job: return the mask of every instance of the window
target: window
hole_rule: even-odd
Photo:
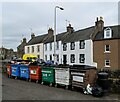
[[[105,45],[105,52],[110,52],[110,45]]]
[[[110,67],[110,60],[105,60],[105,67]]]
[[[34,53],[34,46],[32,46],[32,53]]]
[[[85,63],[85,55],[84,54],[80,54],[79,59],[80,63]]]
[[[63,51],[66,51],[67,49],[67,43],[64,43],[63,46]]]
[[[27,47],[27,52],[30,53],[30,49],[31,48]]]
[[[52,55],[50,55],[50,60],[52,60]]]
[[[56,49],[59,50],[59,41],[57,41],[56,44]]]
[[[104,32],[104,38],[111,38],[112,36],[112,32],[111,27],[110,29],[109,27],[105,29]]]
[[[50,43],[50,52],[52,49],[52,43]]]
[[[85,47],[85,41],[83,40],[81,40],[79,45],[80,47],[80,49],[84,49]]]
[[[38,44],[37,48],[37,52],[40,52],[40,46]]]
[[[47,55],[45,55],[45,59],[47,62]]]
[[[70,46],[71,50],[74,50],[75,48],[75,43],[73,42],[71,42]]]
[[[73,54],[71,54],[71,63],[75,63],[75,55]]]
[[[47,51],[47,44],[45,44],[45,51]]]
[[[59,62],[59,55],[57,55],[57,62]]]

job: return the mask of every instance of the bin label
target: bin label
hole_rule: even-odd
[[[83,77],[77,76],[73,76],[73,81],[83,82]]]
[[[31,70],[30,73],[32,74],[36,74],[36,70]]]
[[[43,71],[42,69],[42,72],[47,73],[51,73],[51,71]]]
[[[21,73],[26,73],[26,70],[22,70]]]
[[[16,69],[12,69],[12,72],[16,72]]]

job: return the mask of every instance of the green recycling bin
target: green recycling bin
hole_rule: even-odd
[[[55,68],[54,70],[55,66],[42,66],[42,83],[40,84],[48,83],[50,85],[48,86],[53,86],[53,85],[55,82]]]

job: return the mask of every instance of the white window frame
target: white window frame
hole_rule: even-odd
[[[85,40],[80,40],[79,45],[80,50],[81,49],[85,49]],[[83,46],[82,44],[83,42]]]
[[[59,62],[59,54],[57,54],[57,62]]]
[[[47,44],[45,44],[45,51],[47,51]]]
[[[50,44],[50,51],[52,51],[52,41]]]
[[[105,47],[105,53],[110,53],[110,45],[108,44],[106,44]],[[108,48],[106,46],[108,45],[109,47],[109,51],[106,50]]]
[[[67,51],[67,43],[63,43],[63,51]]]
[[[105,29],[104,32],[104,38],[111,38],[112,36],[112,32],[111,27],[110,29],[109,27]],[[107,34],[108,32],[109,36],[107,36]]]
[[[57,41],[56,44],[56,50],[59,50],[59,41]]]
[[[75,54],[71,54],[70,58],[70,62],[73,63],[75,63]],[[74,56],[73,58],[71,57]]]
[[[34,49],[35,50],[33,45],[32,48],[32,53],[34,53]]]
[[[47,62],[47,55],[45,55],[45,59]]]
[[[37,45],[37,52],[40,52],[40,45]]]
[[[27,47],[27,53],[30,53],[30,47]]]
[[[81,63],[85,63],[85,55],[86,54],[79,54],[79,62]],[[82,55],[84,55],[84,58],[82,59],[81,56]],[[83,60],[84,60],[83,62],[82,60]]]
[[[110,60],[105,60],[105,67],[110,67],[110,63]],[[108,64],[109,62],[109,65],[106,65],[107,61],[108,61],[109,61]]]
[[[70,44],[70,48],[71,50],[75,50],[75,42],[71,42]]]

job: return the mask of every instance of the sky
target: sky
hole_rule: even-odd
[[[56,30],[57,33],[65,32],[66,31],[66,27],[70,22],[73,27],[75,31],[89,27],[95,25],[96,17],[98,17],[102,16],[105,24],[103,25],[106,26],[110,26],[117,25],[118,23],[118,4],[117,0],[111,1],[103,2],[105,1],[98,2],[98,0],[91,2],[85,1],[87,2],[81,2],[76,0],[73,2],[74,1],[62,2],[55,2],[46,1],[46,2],[34,0],[34,3],[32,0],[32,2],[24,0],[24,2],[21,0],[21,2],[15,2],[15,0],[11,0],[11,2],[8,2],[8,0],[4,0],[4,1],[0,3],[0,22],[2,22],[2,25],[1,23],[0,28],[2,28],[0,31],[0,40],[1,46],[5,47],[6,48],[11,48],[15,50],[16,51],[17,50],[17,46],[21,43],[21,41],[25,36],[27,39],[27,41],[29,41],[31,37],[31,30],[35,33],[35,37],[36,36],[48,33],[47,32],[49,27],[52,27],[54,30],[54,9],[56,5],[64,8],[64,10],[57,9],[57,13],[56,26],[57,29]],[[67,19],[67,23],[66,21]]]

